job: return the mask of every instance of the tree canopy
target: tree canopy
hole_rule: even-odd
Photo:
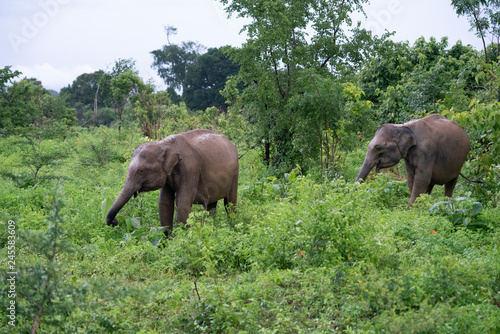
[[[475,31],[476,35],[481,38],[483,44],[484,54],[486,61],[490,61],[488,54],[486,39],[491,38],[491,43],[496,42],[498,44],[500,40],[500,0],[452,0],[451,3],[459,16],[466,16],[470,23],[471,27],[471,31]],[[494,59],[498,59],[498,47],[495,57]]]
[[[0,128],[5,132],[9,133],[13,131],[17,128],[23,128],[34,124],[38,125],[50,122],[59,122],[66,125],[75,125],[75,115],[74,109],[66,107],[66,103],[63,97],[55,97],[48,91],[44,89],[40,81],[24,78],[19,81],[15,81],[10,85],[4,87],[0,95]],[[10,80],[14,78],[14,74],[20,75],[20,73],[12,73],[4,76]],[[11,70],[8,68],[4,68],[4,73]]]
[[[227,109],[225,99],[220,93],[224,88],[228,77],[238,74],[239,66],[230,60],[229,56],[225,54],[221,48],[210,48],[206,53],[199,55],[193,63],[188,66],[184,82],[184,87],[182,96],[188,108],[192,110],[204,110],[210,107],[214,106],[221,109]]]
[[[494,109],[499,98],[498,79],[498,43],[486,44],[486,40],[498,38],[498,1],[467,0],[451,2],[458,14],[468,16],[473,27],[486,46],[481,52],[459,42],[450,46],[447,38],[398,42],[391,40],[392,32],[377,37],[353,21],[353,13],[363,11],[366,0],[276,0],[220,0],[228,14],[249,19],[243,29],[249,37],[241,47],[207,48],[195,42],[186,41],[174,44],[171,37],[177,33],[176,27],[166,26],[167,44],[151,53],[153,60],[152,65],[168,87],[163,91],[150,82],[144,82],[136,68],[134,59],[118,59],[111,70],[82,74],[58,94],[47,90],[35,79],[16,79],[22,74],[8,66],[0,71],[0,125],[5,133],[19,127],[27,127],[45,120],[59,120],[67,126],[75,124],[86,126],[97,125],[139,127],[144,135],[157,139],[175,130],[176,117],[180,117],[183,129],[197,127],[201,123],[213,128],[232,118],[238,126],[244,123],[244,131],[231,127],[231,132],[243,136],[247,146],[258,148],[264,162],[280,171],[288,171],[299,166],[305,171],[314,168],[334,173],[341,158],[339,152],[353,148],[382,122],[403,122],[435,112],[459,118],[473,127],[473,120],[462,116],[471,111],[486,113]],[[491,155],[495,147],[490,135],[482,125],[473,132],[481,144],[476,151]],[[490,167],[495,160],[484,160]]]
[[[204,47],[194,42],[183,42],[179,45],[171,44],[165,45],[160,49],[151,51],[154,60],[152,66],[152,67],[156,69],[158,74],[168,86],[175,88],[173,89],[183,90],[188,66],[194,63],[194,62]]]
[[[317,117],[314,133],[321,142],[329,142],[329,130],[337,130],[344,113],[338,111],[342,103],[342,94],[333,93],[331,97],[338,97],[335,101],[330,98],[323,99],[320,95],[340,90],[341,77],[339,75],[346,63],[352,63],[361,58],[353,56],[353,46],[358,44],[362,38],[366,43],[372,43],[371,34],[362,32],[355,24],[351,36],[345,27],[354,26],[350,15],[355,11],[362,11],[363,0],[343,1],[298,1],[294,0],[264,1],[247,0],[241,1],[223,1],[227,12],[252,20],[244,28],[248,35],[247,42],[240,48],[227,50],[232,58],[241,66],[239,78],[245,86],[241,93],[240,101],[264,142],[266,162],[292,166],[303,163],[318,152],[307,145],[303,146],[298,144],[309,142],[301,139],[313,130],[304,125],[313,117]],[[311,105],[299,100],[308,98],[313,92],[323,103],[321,113],[310,112],[305,106]],[[328,87],[325,92],[318,87]]]
[[[428,41],[421,37],[411,46],[406,42],[395,42],[388,40],[379,48],[377,54],[365,63],[363,67],[357,74],[357,80],[360,87],[365,93],[367,99],[373,102],[379,111],[377,118],[380,122],[405,122],[413,118],[421,116],[425,113],[440,108],[454,108],[463,112],[468,106],[467,101],[475,90],[476,85],[474,75],[478,53],[469,46],[465,46],[459,41],[449,49],[448,40],[444,37],[440,42],[433,38]]]
[[[206,48],[203,46],[194,42],[182,42],[180,45],[170,44],[165,45],[160,49],[150,52],[153,56],[154,60],[152,67],[156,69],[159,76],[163,79],[169,90],[169,95],[172,100],[178,99],[177,90],[181,93],[182,99],[191,110],[205,110],[206,108],[214,106],[222,109],[226,109],[225,99],[219,92],[223,90],[228,77],[237,74],[239,67],[223,52],[223,48],[210,48],[205,52]],[[167,30],[167,38],[177,30],[170,26]]]
[[[77,77],[72,84],[62,88],[60,94],[65,97],[68,105],[77,110],[77,119],[83,124],[89,121],[85,114],[94,109],[110,108],[112,104],[111,79],[111,75],[102,70],[91,73],[85,73]],[[104,124],[109,125],[107,121],[101,117],[99,117],[100,122],[92,125]],[[98,116],[102,115],[102,109],[101,111]]]

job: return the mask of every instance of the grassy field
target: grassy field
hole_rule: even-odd
[[[119,215],[119,226],[112,228],[105,224],[103,216],[120,191],[133,150],[146,139],[130,131],[99,128],[90,131],[83,129],[64,139],[41,141],[39,155],[23,137],[11,136],[0,141],[1,270],[0,333],[24,333],[39,325],[39,333],[422,333],[500,333],[500,210],[497,205],[499,194],[476,198],[475,185],[460,179],[453,202],[443,200],[443,187],[436,187],[432,195],[419,198],[412,209],[406,209],[409,192],[398,168],[373,177],[365,184],[352,183],[364,157],[363,148],[347,154],[342,166],[322,179],[317,172],[303,173],[298,168],[285,175],[275,175],[263,165],[257,150],[249,151],[240,161],[239,205],[237,213],[228,217],[220,205],[216,216],[208,217],[197,207],[190,217],[191,229],[176,229],[172,238],[166,240],[160,230],[157,204],[158,192],[145,193],[128,203]],[[35,182],[33,168],[38,162],[42,164]],[[11,301],[16,301],[14,314],[9,309]],[[18,272],[10,281],[12,271]]]

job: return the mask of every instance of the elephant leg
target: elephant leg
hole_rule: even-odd
[[[458,178],[458,177],[454,179],[445,184],[445,196],[451,198],[457,182]]]
[[[407,207],[411,207],[418,196],[419,197],[422,193],[426,193],[429,188],[431,182],[432,170],[430,167],[425,169],[416,169],[416,171],[412,189],[411,192],[411,196]]]
[[[217,202],[213,202],[215,203],[211,203],[207,205],[206,209],[210,214],[211,215],[215,214],[217,209]]]
[[[224,197],[224,205],[227,213],[232,212],[234,213],[236,211],[237,199],[238,178],[239,177],[235,176],[232,181],[232,184],[228,194],[228,196]]]
[[[165,226],[168,228],[164,235],[166,235],[173,230],[173,224],[174,204],[175,192],[171,189],[166,187],[162,187],[160,191],[159,202],[159,213],[161,226]]]
[[[430,183],[432,184],[429,184],[429,185],[426,192],[427,194],[431,194],[432,190],[433,190],[434,184]]]
[[[415,169],[412,167],[407,164],[409,163],[405,163],[405,167],[407,176],[407,182],[410,192],[412,192],[414,183],[415,175]]]
[[[190,226],[186,224],[188,218],[191,211],[192,205],[194,201],[196,193],[196,188],[185,187],[185,188],[178,190],[176,194],[177,218],[177,222],[185,224],[186,228]]]

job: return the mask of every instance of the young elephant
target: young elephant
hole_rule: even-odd
[[[117,226],[116,215],[129,200],[132,196],[136,197],[139,193],[161,189],[159,199],[159,211],[161,226],[167,226],[170,232],[173,228],[174,200],[177,208],[177,221],[185,224],[191,209],[192,204],[202,204],[205,210],[215,210],[218,200],[223,199],[226,207],[231,203],[234,207],[237,203],[237,193],[239,168],[237,148],[224,136],[215,134],[211,131],[198,129],[175,135],[169,136],[163,140],[157,142],[141,144],[135,151],[128,169],[126,180],[121,192],[107,214],[106,221],[108,225]]]
[[[444,185],[445,189],[445,196],[451,197],[461,170],[470,149],[470,141],[467,134],[458,123],[451,121],[440,115],[434,114],[418,120],[414,120],[404,124],[384,124],[380,126],[369,145],[363,165],[355,181],[366,178],[372,168],[376,165],[376,173],[382,168],[393,167],[403,158],[405,162],[407,180],[411,195],[408,205],[410,208],[417,197],[424,192],[430,194],[435,184]]]

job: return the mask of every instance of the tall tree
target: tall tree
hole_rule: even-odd
[[[109,108],[112,104],[111,81],[111,75],[101,70],[95,72],[82,74],[75,79],[72,84],[61,89],[60,95],[65,96],[69,107],[77,109],[77,118],[82,122],[89,122],[83,118],[85,112],[92,109]],[[95,120],[93,125],[97,125]]]
[[[13,105],[17,103],[17,97],[12,95],[21,94],[13,92],[11,85],[9,88],[9,83],[12,83],[13,79],[21,75],[22,73],[18,71],[12,71],[10,66],[6,66],[2,69],[0,69],[0,129],[8,129],[14,126],[18,126],[23,120],[21,115],[12,112]]]
[[[170,44],[165,45],[160,49],[151,51],[154,61],[151,67],[156,69],[159,76],[164,80],[165,84],[178,90],[183,90],[187,68],[190,65],[197,59],[204,47],[194,42],[182,42],[182,45]]]
[[[260,135],[265,140],[265,160],[269,163],[272,145],[276,151],[276,158],[292,166],[301,161],[309,154],[296,145],[302,134],[296,125],[301,123],[301,118],[304,114],[298,107],[297,99],[304,95],[304,89],[301,84],[319,84],[320,80],[306,80],[311,74],[330,77],[330,71],[338,73],[342,64],[354,58],[352,45],[360,38],[370,38],[370,34],[362,33],[358,26],[351,30],[355,33],[348,35],[346,27],[353,26],[350,14],[355,11],[362,11],[362,4],[368,0],[221,0],[227,12],[252,20],[244,28],[248,36],[246,43],[241,48],[230,51],[231,56],[241,65],[239,76],[246,86],[242,93],[242,103],[250,114],[251,121],[257,122]],[[324,105],[335,110],[335,106]],[[294,104],[289,104],[291,97]]]
[[[12,130],[17,127],[27,127],[31,125],[38,126],[42,124],[58,122],[64,125],[73,125],[75,122],[75,110],[71,108],[67,108],[63,96],[53,97],[42,85],[40,81],[25,78],[19,81],[15,81],[0,94],[0,127],[8,130]]]
[[[492,39],[497,38],[497,44],[500,37],[500,0],[452,0],[452,5],[459,16],[466,16],[471,24],[471,30],[475,30],[477,35],[482,40],[486,62],[490,61],[488,54],[486,39],[488,34],[491,34]]]
[[[2,69],[0,69],[0,93],[4,93],[6,91],[8,83],[12,82],[13,79],[21,75],[22,73],[16,70],[17,71],[12,71],[11,68],[13,66],[6,66]]]
[[[138,72],[135,68],[135,61],[131,59],[120,59],[115,62],[115,65],[110,74],[111,76],[111,91],[113,99],[113,105],[116,113],[119,119],[119,131],[121,131],[121,126],[125,107],[129,101],[130,96],[137,92],[140,86],[145,84],[139,76]]]
[[[149,83],[148,84],[140,85],[136,95],[134,95],[131,99],[139,124],[144,135],[155,140],[163,139],[162,138],[161,130],[164,125],[163,123],[168,114],[171,103],[168,91],[155,92],[155,88],[153,84]]]
[[[188,108],[192,110],[204,110],[209,107],[215,106],[219,109],[226,109],[225,99],[219,92],[224,89],[228,76],[237,75],[240,67],[232,61],[222,50],[222,48],[210,48],[207,52],[201,55],[190,65],[187,68],[184,85],[183,96],[185,102]]]

